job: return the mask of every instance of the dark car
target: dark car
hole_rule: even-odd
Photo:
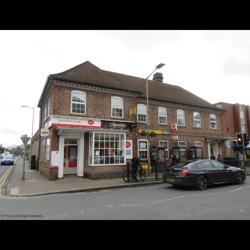
[[[175,186],[186,186],[195,187],[201,190],[203,190],[210,186],[214,184],[229,183],[234,183],[243,184],[246,178],[245,173],[243,170],[237,167],[230,166],[214,160],[199,160],[197,161],[189,162],[185,162],[179,163],[171,167],[165,169],[163,176],[163,182],[171,184]]]
[[[1,160],[1,165],[13,165],[14,163],[14,157],[11,155],[8,155],[4,156]]]

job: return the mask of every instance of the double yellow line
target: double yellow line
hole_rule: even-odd
[[[0,179],[0,192],[1,190],[1,189],[9,175],[14,167],[14,165],[12,165],[3,175]]]

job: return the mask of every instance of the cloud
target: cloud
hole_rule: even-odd
[[[227,58],[224,62],[223,66],[222,67],[222,72],[227,75],[241,75],[250,76],[250,58],[247,59],[249,60],[244,60],[236,58],[228,57]]]

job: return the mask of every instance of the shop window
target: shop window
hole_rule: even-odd
[[[138,122],[142,122],[146,123],[147,121],[147,108],[145,104],[137,104],[137,120]]]
[[[125,164],[125,147],[124,149],[125,134],[123,133],[102,133],[94,132],[94,133],[90,135],[90,149],[89,151],[91,152],[89,156],[90,158],[90,164],[93,165],[110,165]]]
[[[159,124],[162,124],[167,125],[167,108],[163,107],[158,107],[158,120]]]
[[[124,109],[123,98],[115,96],[112,96],[111,99],[111,110],[112,108],[111,113],[112,115],[110,116],[114,117],[123,118],[124,114]]]
[[[74,113],[82,114],[86,114],[86,93],[81,91],[72,91],[71,94],[71,112]]]

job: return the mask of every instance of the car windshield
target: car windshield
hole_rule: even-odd
[[[13,159],[13,157],[11,156],[6,156],[3,158],[8,159]]]

